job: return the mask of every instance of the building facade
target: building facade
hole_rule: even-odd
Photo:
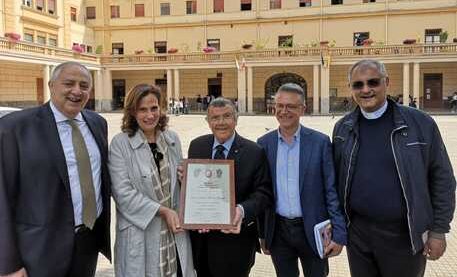
[[[161,87],[166,99],[186,97],[194,108],[197,95],[223,96],[237,100],[241,112],[262,113],[271,111],[272,96],[278,87],[285,82],[294,82],[305,88],[308,113],[323,114],[345,110],[350,99],[346,73],[351,64],[363,58],[379,59],[387,65],[391,81],[390,94],[406,104],[414,98],[420,108],[430,111],[448,110],[448,99],[457,89],[457,1],[453,0],[185,0],[2,0],[0,4],[0,37],[0,104],[26,106],[42,103],[50,97],[46,84],[53,66],[65,60],[74,60],[84,63],[94,72],[95,88],[89,105],[94,109],[104,111],[121,108],[126,93],[137,83],[152,83]]]

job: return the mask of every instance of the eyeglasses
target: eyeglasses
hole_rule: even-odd
[[[232,113],[226,113],[222,115],[208,117],[208,121],[212,123],[216,123],[220,121],[222,121],[226,122],[234,119],[234,114]]]
[[[288,111],[297,111],[301,107],[304,105],[298,104],[284,104],[276,103],[275,105],[275,109],[278,110],[283,111],[287,110]]]
[[[362,81],[356,81],[351,83],[351,88],[355,90],[359,90],[364,88],[365,84],[370,88],[376,88],[380,85],[383,78],[374,78],[366,80],[366,82]]]

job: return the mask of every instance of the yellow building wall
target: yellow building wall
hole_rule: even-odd
[[[229,98],[237,98],[237,73],[235,69],[214,69],[208,70],[180,70],[180,89],[181,87],[180,96],[192,98],[196,98],[197,94],[201,94],[203,96],[208,94],[208,78],[217,78],[217,72],[222,73],[222,96]]]
[[[24,64],[0,61],[0,103],[7,103],[8,105],[23,106],[37,105],[37,88],[36,86],[37,78],[42,78],[42,67],[38,65]]]

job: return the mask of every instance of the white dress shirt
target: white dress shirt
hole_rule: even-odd
[[[73,147],[72,138],[72,128],[68,122],[69,119],[63,114],[50,101],[50,106],[55,118],[58,131],[65,157],[70,185],[71,195],[73,205],[75,226],[82,224],[82,197],[76,158]],[[84,120],[80,112],[75,118],[75,119],[86,144],[87,149],[89,154],[92,172],[93,184],[95,189],[95,193],[97,208],[97,217],[101,214],[103,206],[102,204],[101,187],[101,157],[99,149],[93,136],[87,124]]]

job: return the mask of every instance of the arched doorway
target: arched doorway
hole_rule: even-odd
[[[309,103],[307,99],[307,87],[306,80],[298,74],[292,73],[279,73],[272,76],[266,81],[265,86],[265,101],[264,106],[265,110],[264,111],[268,113],[271,113],[274,102],[274,96],[280,86],[286,83],[294,83],[302,87],[304,91],[305,95],[306,103],[308,107],[307,112],[311,110],[309,106]]]

